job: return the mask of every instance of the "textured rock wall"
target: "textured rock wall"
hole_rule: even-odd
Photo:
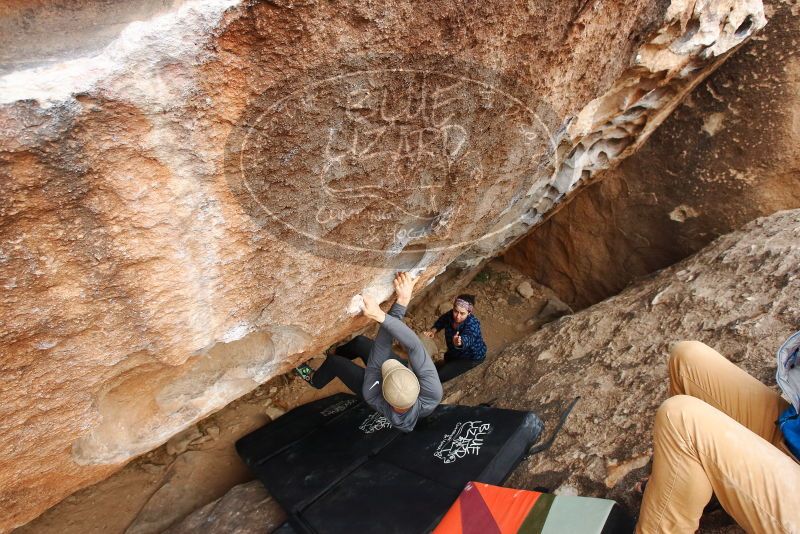
[[[169,534],[190,534],[201,531],[211,534],[225,534],[232,533],[241,534],[271,532],[280,526],[286,519],[286,514],[279,504],[274,501],[259,481],[252,481],[232,488],[227,494],[193,513],[177,525],[165,532]]]
[[[56,2],[45,0],[5,0],[0,18],[0,75],[19,70],[61,63],[66,60],[96,54],[115,39],[128,24],[138,21],[144,21],[168,12],[181,4],[184,0],[129,0],[122,2],[111,0],[63,0]]]
[[[117,21],[106,10],[99,30],[68,51],[23,44],[31,35],[3,36],[26,60],[0,77],[0,265],[0,366],[0,530],[22,523],[75,489],[99,478],[365,323],[355,315],[353,296],[366,290],[386,299],[394,269],[425,269],[426,282],[456,260],[466,265],[478,263],[529,229],[580,186],[635,150],[688,92],[765,22],[760,1],[675,2],[632,0],[606,4],[579,2],[395,4],[199,0],[182,2],[142,2],[145,18],[122,10]],[[79,33],[80,24],[65,16],[66,33]],[[75,2],[76,9],[97,9],[92,2]],[[22,20],[43,20],[33,9]]]
[[[800,207],[800,10],[796,2],[773,1],[765,4],[771,23],[696,89],[637,153],[608,173],[601,182],[594,184],[505,254],[503,259],[550,287],[576,308],[584,307],[619,292],[629,281],[671,264],[700,249],[716,237],[734,229],[755,218],[783,209]]]
[[[566,493],[605,496],[626,501],[633,511],[639,507],[632,488],[652,453],[651,431],[656,408],[666,398],[668,346],[677,341],[694,339],[706,343],[769,386],[775,387],[776,349],[800,325],[800,308],[796,305],[800,292],[800,210],[787,210],[752,222],[739,231],[721,237],[697,254],[593,306],[549,324],[525,340],[510,347],[474,373],[453,381],[445,393],[445,400],[477,404],[497,397],[497,407],[540,409],[553,422],[559,406],[577,396],[582,397],[551,450],[522,464],[507,482],[513,487],[534,487],[541,484]]]
[[[544,486],[559,493],[615,498],[635,514],[640,500],[633,487],[648,471],[647,465],[652,454],[652,426],[657,406],[667,397],[667,356],[670,344],[683,339],[698,339],[713,347],[767,385],[775,387],[776,347],[800,325],[800,309],[795,305],[800,295],[800,210],[792,210],[755,221],[742,230],[720,238],[699,253],[649,279],[637,283],[620,294],[576,314],[564,317],[491,357],[487,363],[446,385],[446,401],[472,405],[491,401],[496,407],[533,410],[545,416],[547,437],[565,405],[576,396],[582,396],[551,449],[527,459],[514,471],[506,485],[526,489]],[[210,532],[261,532],[262,524],[277,524],[286,516],[256,481],[233,488],[222,498],[190,515],[170,532],[190,532],[201,523]],[[739,532],[722,513],[705,515],[699,533]]]

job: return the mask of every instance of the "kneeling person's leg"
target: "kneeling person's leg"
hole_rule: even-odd
[[[373,340],[366,336],[362,335],[358,335],[347,342],[337,347],[334,352],[337,355],[350,359],[361,358],[364,362],[366,364],[368,357],[373,345]]]
[[[669,363],[670,383],[670,395],[690,395],[700,399],[722,411],[771,443],[780,446],[781,436],[774,422],[778,416],[789,404],[776,392],[763,384],[710,347],[698,341],[681,341],[672,347]]]
[[[361,397],[364,378],[364,369],[345,357],[336,355],[332,355],[327,357],[321,366],[314,373],[311,379],[312,385],[319,389],[323,388],[332,380],[338,377],[352,392]]]
[[[796,505],[796,489],[800,483],[800,465],[768,442],[719,410],[694,397],[679,395],[666,400],[657,412],[654,433],[653,471],[643,499],[637,533],[693,532],[697,530],[702,512],[713,491],[726,511],[748,532],[790,532],[800,524],[800,509]]]
[[[442,366],[437,369],[440,381],[440,382],[444,383],[468,371],[481,364],[483,361],[479,361],[464,359],[452,359],[444,362]]]

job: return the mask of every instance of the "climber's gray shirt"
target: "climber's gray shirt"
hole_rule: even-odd
[[[440,403],[443,393],[442,387],[435,365],[426,352],[419,338],[402,320],[406,310],[405,306],[395,303],[388,312],[373,343],[365,373],[362,394],[367,403],[374,409],[386,417],[393,427],[404,432],[411,432],[419,418],[429,415]],[[402,414],[395,412],[382,396],[382,379],[381,366],[390,356],[393,339],[397,339],[409,355],[410,367],[419,380],[420,392],[417,401],[409,410]]]

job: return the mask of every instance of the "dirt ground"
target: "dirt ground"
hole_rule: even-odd
[[[236,440],[294,407],[346,389],[337,379],[322,390],[315,390],[292,373],[273,378],[249,394],[174,437],[166,444],[134,460],[108,479],[71,495],[33,521],[15,530],[15,534],[84,534],[105,533],[147,534],[162,532],[195,510],[220,497],[235,486],[253,478],[236,454],[234,444]],[[549,320],[569,311],[552,291],[537,284],[500,260],[492,261],[462,292],[476,295],[476,315],[480,320],[489,355],[497,354],[508,345],[529,335]],[[424,300],[412,301],[405,321],[418,332],[428,329],[439,315],[451,308],[451,302],[442,297],[456,288],[442,287],[427,293]],[[441,354],[446,349],[442,333],[435,338]],[[320,358],[309,362],[314,368],[322,362]]]

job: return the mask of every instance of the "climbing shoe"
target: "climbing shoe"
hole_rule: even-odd
[[[312,378],[314,371],[309,365],[304,363],[300,366],[295,368],[295,372],[304,380],[309,383],[311,383]]]

